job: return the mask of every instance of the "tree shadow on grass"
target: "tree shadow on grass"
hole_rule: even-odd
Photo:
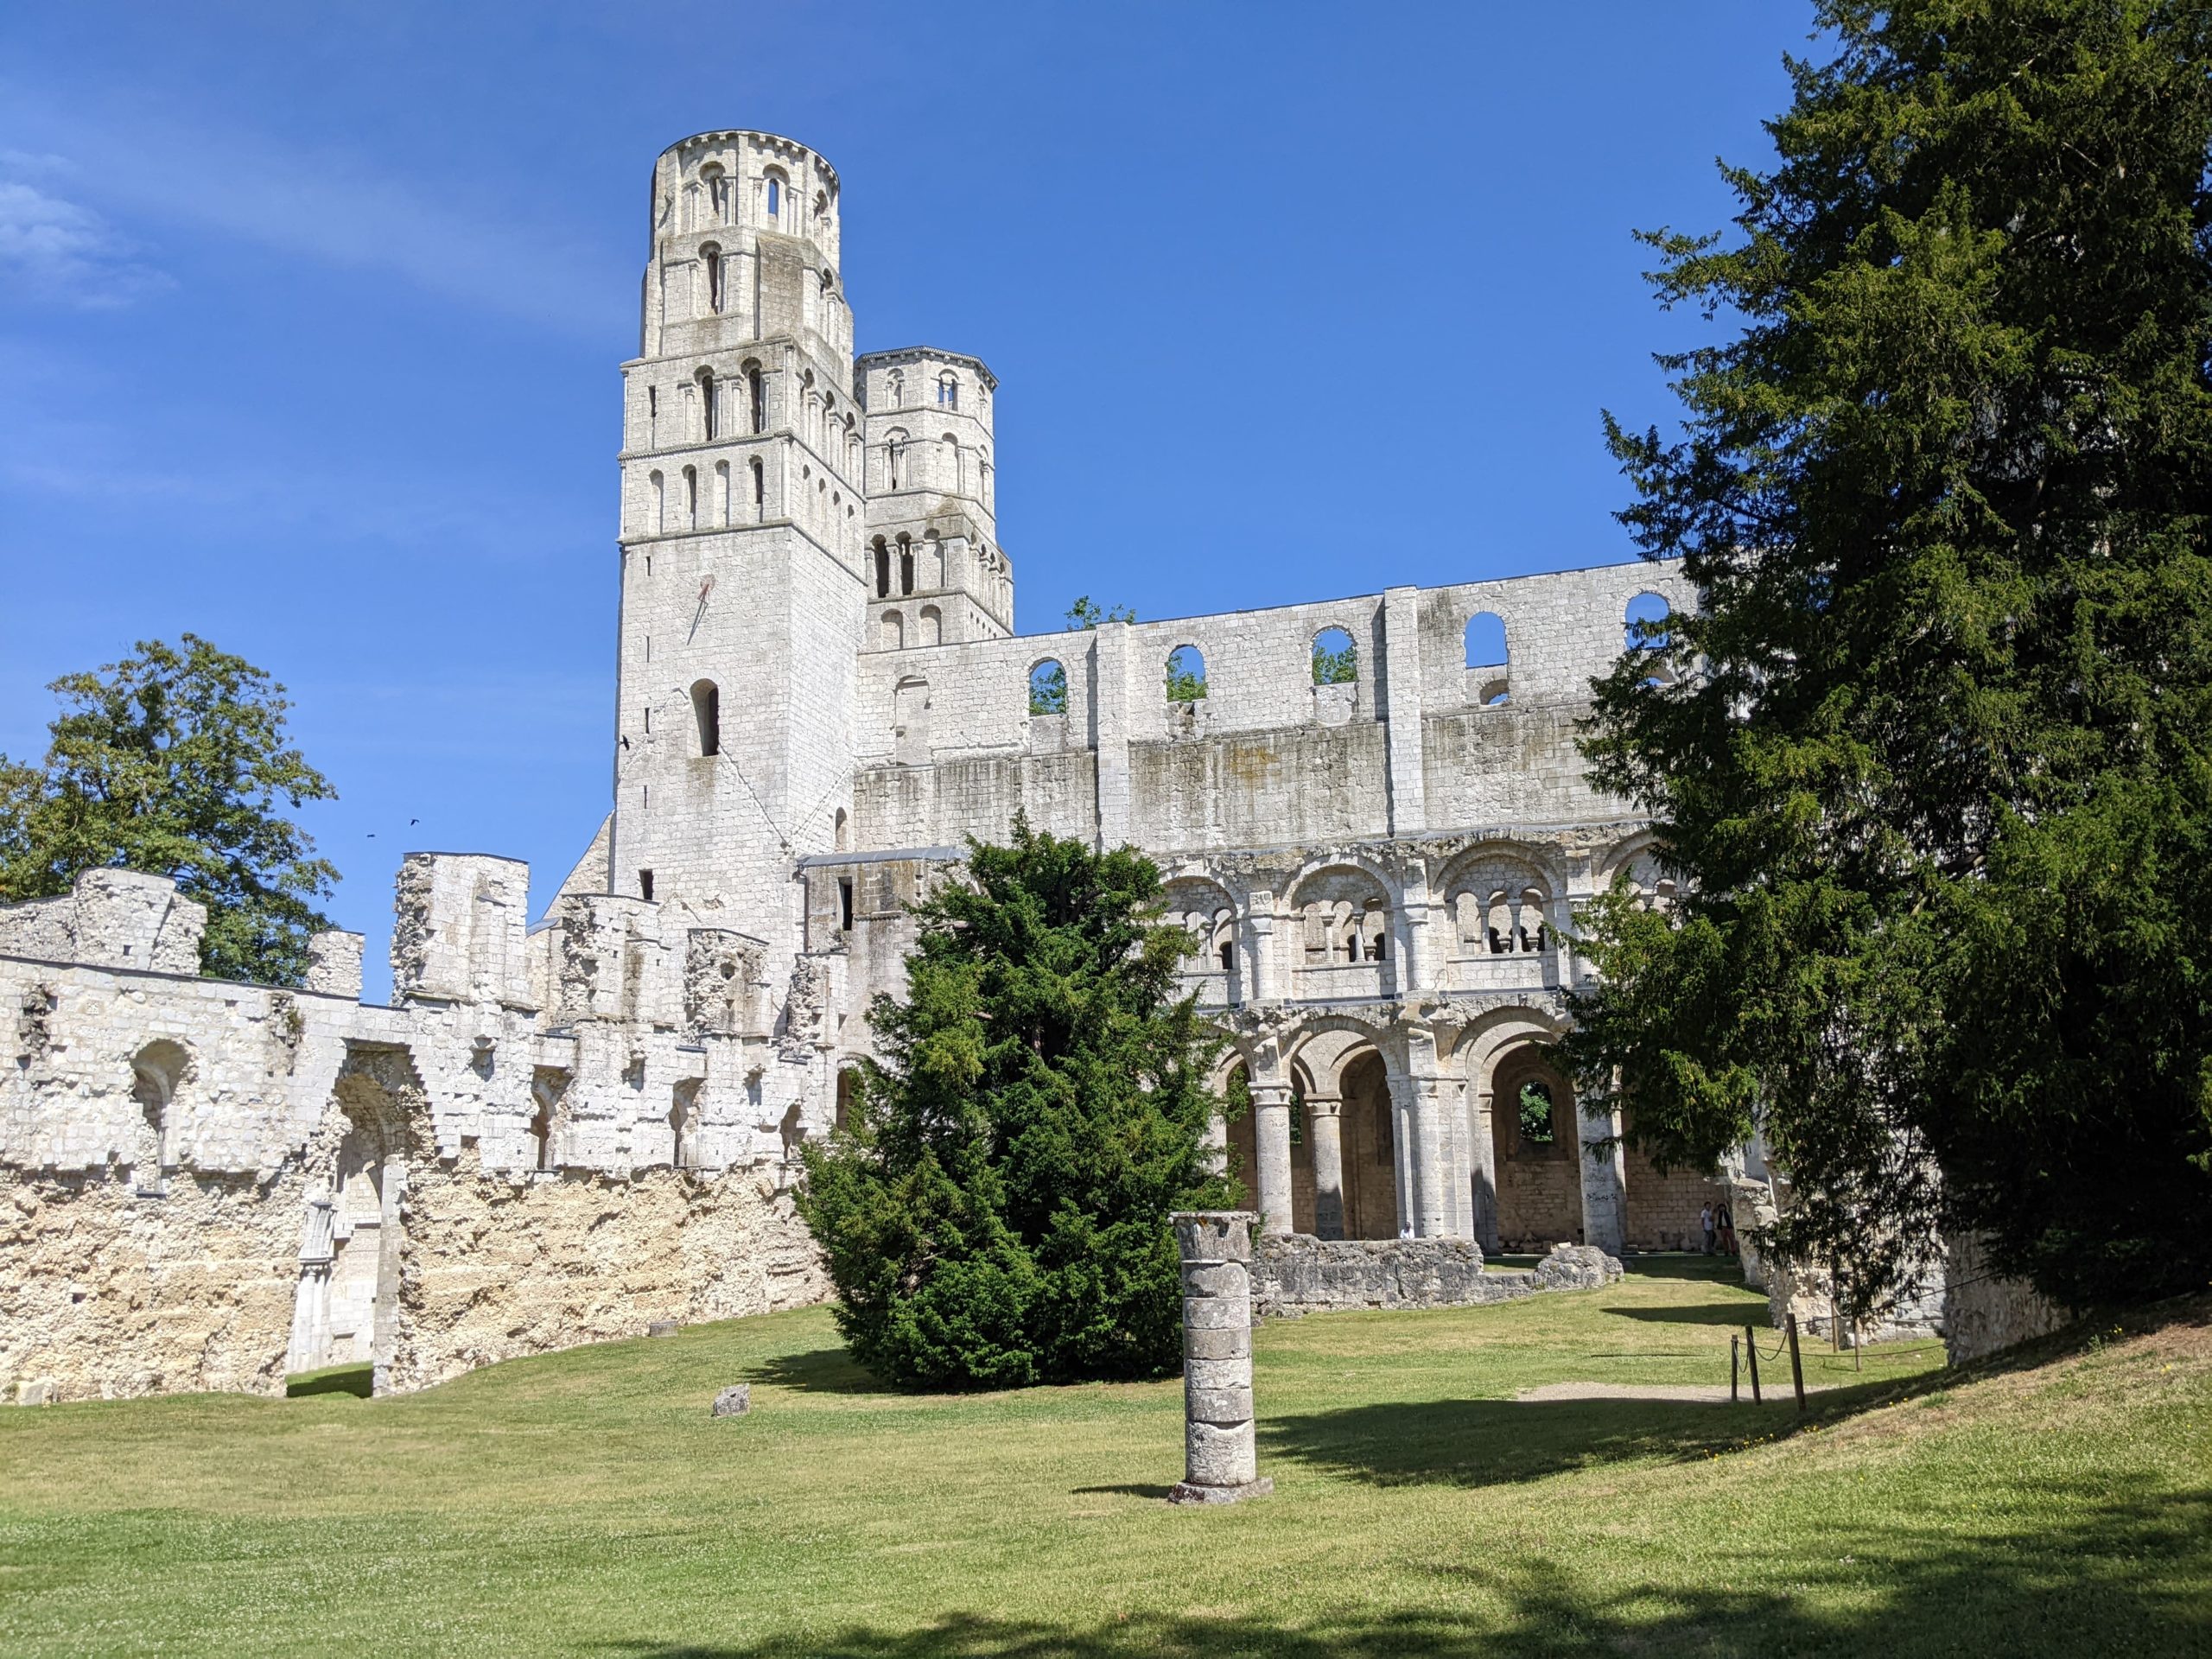
[[[845,1395],[888,1395],[898,1394],[861,1367],[843,1347],[834,1347],[772,1357],[751,1366],[745,1374],[747,1381],[805,1392]]]
[[[1720,1255],[1707,1256],[1689,1253],[1623,1256],[1623,1265],[1627,1275],[1694,1281],[1713,1281],[1741,1284],[1741,1264],[1736,1257]]]
[[[1580,1400],[1462,1400],[1380,1403],[1306,1415],[1263,1416],[1257,1426],[1262,1459],[1279,1458],[1375,1485],[1480,1487],[1514,1484],[1629,1459],[1697,1460],[1789,1429],[1798,1420],[1793,1404],[1770,1393],[1766,1404],[1725,1405],[1702,1402],[1606,1398]],[[1845,1389],[1822,1395],[1825,1416]]]
[[[2173,1655],[2212,1651],[2212,1611],[2202,1589],[2212,1549],[2212,1491],[2117,1497],[2101,1487],[2055,1485],[2009,1529],[1976,1534],[1838,1518],[1796,1550],[1763,1556],[1749,1539],[1741,1588],[1638,1579],[1603,1560],[1487,1560],[1474,1548],[1460,1565],[1439,1550],[1435,1578],[1468,1611],[1328,1614],[1290,1627],[1262,1616],[1236,1618],[1142,1611],[1091,1627],[1067,1627],[979,1614],[955,1614],[917,1630],[849,1629],[809,1638],[786,1633],[741,1646],[617,1643],[601,1650],[647,1659],[1097,1659],[1148,1655],[1173,1659],[1550,1659],[1554,1655],[1726,1656],[1869,1656],[1905,1659],[1986,1653],[2106,1659],[2117,1642],[2130,1653]]]
[[[1653,1307],[1618,1306],[1605,1308],[1607,1313],[1643,1322],[1729,1327],[1739,1330],[1747,1325],[1765,1329],[1769,1321],[1766,1306],[1756,1300]]]
[[[372,1397],[373,1368],[370,1363],[362,1365],[337,1367],[288,1376],[285,1391],[288,1399],[327,1395],[346,1395],[365,1399]]]

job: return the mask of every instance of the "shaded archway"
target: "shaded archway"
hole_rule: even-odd
[[[1388,1240],[1398,1236],[1401,1230],[1394,1125],[1387,1074],[1381,1054],[1368,1048],[1345,1060],[1339,1075],[1345,1237]]]
[[[1500,1246],[1507,1251],[1542,1251],[1559,1242],[1580,1242],[1583,1236],[1582,1194],[1577,1122],[1572,1090],[1563,1075],[1536,1044],[1522,1042],[1508,1048],[1492,1061],[1490,1118],[1495,1151],[1497,1228]]]
[[[320,1170],[309,1179],[289,1370],[365,1364],[372,1368],[372,1391],[386,1391],[398,1338],[404,1201],[410,1139],[406,1103],[421,1101],[421,1084],[404,1050],[356,1048],[350,1053],[334,1085]]]

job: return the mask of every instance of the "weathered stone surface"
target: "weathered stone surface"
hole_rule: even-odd
[[[1182,1269],[1183,1287],[1186,1297],[1205,1297],[1237,1294],[1249,1290],[1250,1274],[1243,1262],[1185,1263]]]
[[[1249,1321],[1249,1306],[1243,1307],[1236,1306],[1237,1299],[1223,1297],[1186,1298],[1183,1306],[1185,1331],[1232,1330],[1248,1325]]]
[[[751,1408],[749,1385],[741,1384],[723,1389],[716,1396],[711,1410],[711,1416],[717,1418],[749,1414]]]
[[[648,1326],[647,1334],[649,1338],[673,1338],[680,1328],[677,1322],[672,1319],[651,1320]]]
[[[1988,1264],[1981,1238],[1963,1233],[1947,1237],[1943,1333],[1948,1362],[1958,1365],[2056,1331],[2068,1322],[2068,1313],[2025,1281],[1997,1274]]]
[[[1185,1325],[1185,1348],[1186,1362],[1192,1359],[1248,1361],[1251,1351],[1249,1325],[1233,1329],[1193,1329]]]
[[[1618,1260],[1593,1246],[1558,1243],[1539,1263],[1535,1274],[1548,1288],[1566,1290],[1599,1288],[1622,1279],[1624,1270]]]
[[[1250,1368],[1248,1344],[1245,1354],[1234,1357],[1211,1357],[1185,1352],[1185,1377],[1186,1389],[1218,1389],[1249,1388]]]
[[[1252,1390],[1248,1382],[1239,1387],[1186,1387],[1186,1412],[1191,1419],[1217,1425],[1235,1425],[1250,1421],[1254,1415]]]
[[[1187,1481],[1179,1482],[1169,1490],[1166,1501],[1178,1504],[1225,1504],[1273,1494],[1274,1484],[1271,1478],[1261,1477],[1237,1485],[1201,1484]]]
[[[1231,1425],[1219,1425],[1200,1421],[1186,1421],[1186,1479],[1196,1484],[1236,1485],[1255,1478],[1256,1461],[1255,1441],[1250,1421]]]

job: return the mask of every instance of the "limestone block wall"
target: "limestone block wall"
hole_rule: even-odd
[[[652,1321],[699,1322],[815,1304],[830,1294],[818,1251],[774,1171],[708,1174],[660,1166],[620,1177],[586,1170],[518,1176],[485,1172],[468,1154],[418,1174],[410,1182],[399,1333],[391,1368],[394,1389],[426,1388],[479,1365],[590,1342],[642,1336]]]
[[[761,976],[763,942],[727,928],[677,927],[655,906],[599,895],[564,896],[554,926],[525,941],[526,869],[506,860],[416,854],[397,879],[392,1007],[360,1004],[358,935],[318,936],[313,990],[279,990],[114,962],[196,960],[198,906],[177,903],[167,880],[92,871],[72,899],[0,912],[0,938],[106,961],[0,955],[0,1039],[13,1050],[0,1070],[0,1397],[87,1398],[200,1389],[280,1392],[288,1370],[372,1361],[378,1389],[419,1386],[486,1359],[642,1331],[650,1318],[718,1318],[818,1299],[825,1284],[786,1194],[798,1141],[829,1127],[845,991],[842,958],[803,958],[779,1002]]]

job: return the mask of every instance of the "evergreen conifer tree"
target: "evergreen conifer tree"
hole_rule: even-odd
[[[1205,1084],[1220,1042],[1177,984],[1190,936],[1155,920],[1161,885],[1156,866],[1128,848],[1100,855],[1015,819],[1010,845],[971,844],[965,874],[915,907],[920,938],[907,962],[907,999],[879,996],[870,1017],[886,1061],[867,1064],[845,1128],[804,1151],[808,1178],[798,1201],[841,1297],[837,1318],[857,1358],[887,1380],[907,1387],[965,1388],[1163,1375],[1179,1363],[1181,1285],[1170,1212],[1228,1205],[1234,1192],[1211,1168],[1202,1139],[1219,1102]]]
[[[2212,1274],[2212,10],[2197,0],[1827,0],[1816,10],[1833,57],[1791,66],[1795,101],[1770,126],[1779,164],[1727,175],[1742,204],[1734,237],[1657,236],[1660,298],[1731,320],[1725,341],[1666,359],[1688,414],[1678,438],[1608,427],[1638,499],[1622,516],[1649,556],[1679,561],[1697,602],[1647,634],[1605,683],[1586,745],[1596,779],[1647,807],[1686,883],[1671,915],[1609,899],[1585,923],[1604,980],[1570,1045],[1586,1088],[1619,1092],[1642,1141],[1665,1160],[1704,1164],[1760,1126],[1794,1187],[1782,1248],[1842,1274],[1847,1310],[1875,1312],[1945,1224],[1988,1234],[1997,1264],[2075,1304],[2201,1287]]]

